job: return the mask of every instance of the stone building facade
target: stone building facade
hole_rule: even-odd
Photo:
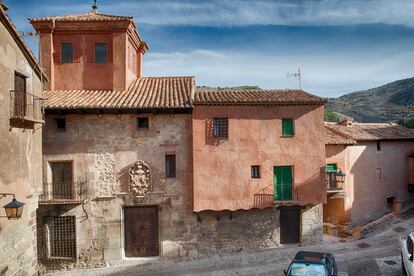
[[[0,133],[0,204],[1,208],[0,221],[0,275],[34,275],[38,270],[36,241],[36,210],[38,206],[38,196],[42,188],[42,170],[41,166],[42,150],[41,142],[43,119],[41,111],[42,81],[48,80],[42,73],[34,57],[24,43],[8,17],[6,12],[8,8],[0,1]],[[17,200],[24,203],[22,217],[16,220],[6,218],[3,207],[13,199],[12,194],[2,198],[1,193],[14,194]]]
[[[327,123],[325,132],[328,194],[328,200],[324,207],[324,222],[338,226],[341,235],[343,230],[350,230],[354,227],[363,225],[375,220],[388,213],[392,213],[396,206],[400,207],[402,203],[412,203],[414,188],[410,187],[414,182],[414,178],[410,177],[411,173],[414,169],[414,131],[394,124],[386,124],[355,123],[348,119],[336,124]],[[344,173],[344,177],[331,177],[340,172]]]
[[[200,100],[206,94],[196,89],[194,77],[142,77],[141,60],[148,47],[136,30],[132,17],[101,14],[94,7],[91,13],[31,19],[31,23],[40,34],[42,65],[52,78],[45,95],[46,123],[43,136],[43,193],[40,198],[38,217],[38,255],[42,264],[50,268],[88,267],[122,263],[126,258],[150,256],[174,257],[198,255],[273,247],[280,244],[292,214],[297,224],[295,239],[286,242],[311,242],[320,240],[322,233],[322,216],[321,205],[326,196],[321,170],[324,165],[324,146],[319,133],[323,128],[323,100],[300,90],[277,90],[264,92],[272,101],[263,101],[261,92],[252,97],[263,103],[244,106],[206,108]],[[204,118],[212,111],[211,116],[224,112],[231,122],[230,133],[238,142],[218,147],[206,142],[206,122],[215,118]],[[273,165],[295,165],[295,189],[289,194],[295,198],[276,200],[273,190]],[[238,168],[257,160],[263,165],[263,180],[252,180],[243,173],[236,182],[223,173],[228,168],[233,174]],[[278,137],[280,124],[285,116],[295,120],[297,135],[287,138]],[[254,138],[261,126],[270,134],[275,128],[276,139],[267,144],[265,137]],[[240,158],[245,153],[250,154],[246,164],[242,161],[226,164],[229,157]],[[309,155],[312,162],[294,161],[304,153]],[[242,114],[263,114],[257,117],[244,118]],[[229,190],[235,191],[239,198],[229,195]],[[251,121],[254,128],[249,130],[247,121]],[[250,146],[255,149],[246,151]]]

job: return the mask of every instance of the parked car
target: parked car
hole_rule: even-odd
[[[287,271],[284,271],[285,275],[290,276],[337,276],[338,274],[336,262],[334,257],[332,253],[313,252],[301,251],[297,253],[289,266]]]
[[[407,275],[414,276],[413,250],[414,232],[408,235],[407,238],[403,239],[402,238],[401,255],[402,261],[401,259],[403,273]]]

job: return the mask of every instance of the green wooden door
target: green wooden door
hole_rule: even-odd
[[[278,167],[274,167],[274,200],[281,201],[292,200],[292,181],[293,177],[292,172],[292,166],[276,166]]]

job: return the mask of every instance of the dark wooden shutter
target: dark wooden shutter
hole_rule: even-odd
[[[52,178],[53,184],[52,182],[53,198],[56,199],[70,199],[74,198],[74,186],[72,183],[72,162],[55,162],[51,164],[52,174]]]
[[[293,136],[294,134],[294,127],[293,120],[291,119],[283,119],[282,122],[282,135],[285,136]]]
[[[277,200],[292,200],[293,169],[292,166],[277,166],[279,167],[274,167],[274,199]]]
[[[15,85],[14,92],[14,106],[13,115],[16,116],[25,116],[26,114],[26,78],[18,74],[15,74],[15,78],[14,87]]]

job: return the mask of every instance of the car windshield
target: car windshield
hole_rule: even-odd
[[[293,263],[290,268],[289,275],[292,276],[323,276],[327,275],[325,269],[325,268],[322,264],[318,264],[298,263]]]

